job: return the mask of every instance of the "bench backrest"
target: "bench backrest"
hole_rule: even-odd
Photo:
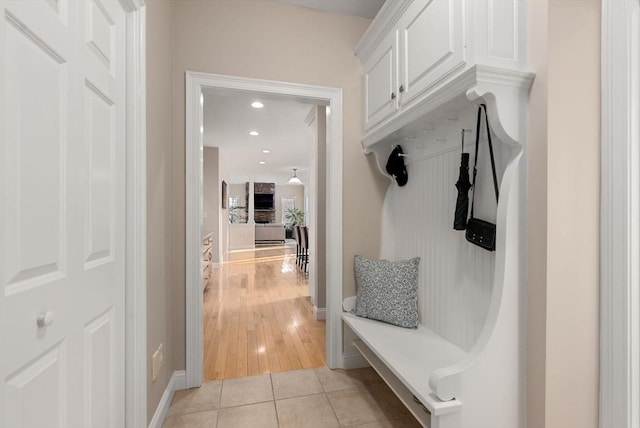
[[[464,231],[455,231],[452,226],[457,194],[455,186],[459,173],[460,157],[460,127],[475,129],[475,122],[470,114],[463,119],[430,133],[429,139],[402,144],[405,152],[410,156],[406,158],[409,180],[405,187],[398,187],[396,183],[390,185],[385,198],[383,215],[382,258],[397,260],[420,256],[419,289],[419,311],[421,323],[433,331],[465,350],[469,351],[476,342],[486,319],[492,290],[495,264],[495,253],[489,252],[467,242]],[[496,223],[496,202],[491,175],[487,138],[481,138],[475,210],[476,217]],[[494,138],[494,147],[499,184],[511,154],[511,149]],[[470,177],[473,173],[475,130],[467,134],[465,141],[465,151],[470,152]],[[438,146],[433,135],[441,135],[440,140],[446,138],[447,142]]]

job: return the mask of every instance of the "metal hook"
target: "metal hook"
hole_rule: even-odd
[[[468,129],[461,128],[460,132],[461,132],[462,150],[463,153],[464,151],[464,133],[467,132],[472,132],[472,130]]]

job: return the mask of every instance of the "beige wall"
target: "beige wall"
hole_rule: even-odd
[[[218,243],[221,237],[219,233],[219,227],[221,204],[221,189],[219,175],[219,149],[216,147],[203,147],[203,235],[214,232],[213,241]],[[213,255],[212,262],[219,263],[221,254],[219,245],[213,245]]]
[[[531,66],[537,74],[531,93],[529,133],[529,229],[528,304],[529,308],[528,337],[528,424],[529,428],[546,427],[598,427],[599,299],[599,171],[600,129],[599,124],[600,94],[600,2],[592,0],[576,1],[551,0],[530,3],[529,17]]]
[[[319,12],[266,0],[222,0],[196,1],[182,0],[174,3],[175,47],[173,69],[173,174],[172,189],[174,239],[173,243],[174,329],[175,369],[183,369],[185,364],[184,310],[185,286],[185,229],[184,206],[185,198],[184,157],[185,71],[189,70],[342,88],[343,92],[344,127],[343,144],[344,184],[343,188],[344,256],[344,288],[346,294],[355,294],[352,263],[355,252],[375,257],[379,252],[380,218],[382,200],[387,182],[376,169],[373,159],[363,156],[360,142],[362,135],[362,68],[352,51],[371,21],[366,19]]]
[[[527,340],[527,427],[532,428],[540,428],[545,426],[546,350],[546,309],[547,233],[547,91],[548,1],[541,1],[530,4],[528,10],[529,28],[528,48],[529,52],[529,68],[536,73],[529,97],[528,169],[529,175],[527,212],[528,222],[528,257],[527,282],[528,286],[527,301],[528,305]]]
[[[163,0],[147,0],[147,174],[147,320],[148,418],[151,419],[174,370],[173,311],[174,306],[173,289],[171,285],[173,252],[173,235],[174,227],[172,209],[174,203],[172,191],[172,87],[173,37],[172,2]],[[164,363],[157,381],[152,382],[151,369],[151,356],[162,342],[164,346]]]
[[[223,150],[219,151],[219,162],[218,166],[219,174],[218,190],[219,188],[218,219],[218,249],[220,256],[220,262],[223,262],[227,257],[229,242],[228,236],[229,224],[228,218],[229,218],[228,204],[226,208],[222,208],[221,199],[221,195],[222,181],[224,181],[228,184],[230,180],[227,163],[228,161]],[[227,186],[227,199],[229,194]]]
[[[326,308],[326,218],[326,181],[327,177],[326,170],[326,107],[322,106],[318,106],[316,110],[316,168],[317,178],[316,193],[315,197],[316,201],[316,238],[318,242],[316,244],[316,260],[318,267],[316,271],[316,300],[315,304],[317,308]]]

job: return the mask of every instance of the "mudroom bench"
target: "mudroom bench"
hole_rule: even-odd
[[[422,0],[387,0],[354,51],[363,66],[364,124],[362,144],[365,154],[373,154],[380,172],[390,178],[382,206],[378,260],[393,263],[419,260],[416,284],[417,329],[409,329],[358,316],[351,312],[355,305],[354,291],[364,298],[372,295],[356,272],[356,288],[343,294],[343,368],[373,367],[422,425],[432,428],[512,428],[526,425],[526,288],[526,188],[528,92],[535,75],[528,70],[526,52],[526,2]],[[474,170],[473,216],[496,225],[494,252],[467,242],[464,231],[453,229],[453,215],[457,208],[456,177]],[[394,278],[385,278],[383,271],[372,269],[374,294],[381,303],[389,300],[385,293],[394,289]],[[407,313],[407,307],[397,302],[388,312]],[[484,108],[485,126],[481,127],[478,112]],[[473,159],[473,170],[461,162]]]
[[[445,401],[439,399],[431,387],[429,375],[441,368],[450,366],[464,359],[469,354],[422,325],[415,329],[406,329],[377,321],[359,317],[349,312],[355,305],[355,297],[350,297],[344,300],[343,306],[346,312],[341,313],[344,323],[359,337],[352,343],[417,419],[427,426],[431,426],[431,415],[438,416],[460,411],[463,403],[455,398]]]

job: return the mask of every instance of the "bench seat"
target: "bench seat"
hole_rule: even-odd
[[[396,392],[398,381],[406,387],[426,408],[434,416],[462,411],[462,402],[458,400],[444,401],[439,400],[432,391],[429,385],[429,378],[433,371],[453,364],[462,360],[467,356],[466,352],[425,327],[421,325],[416,329],[406,329],[381,322],[360,317],[348,312],[342,312],[342,318],[346,325],[360,338],[362,343],[355,341],[354,345],[363,355],[407,406],[405,394],[400,391]],[[389,378],[389,370],[396,379],[385,379],[385,375]],[[380,368],[380,362],[385,366]]]

